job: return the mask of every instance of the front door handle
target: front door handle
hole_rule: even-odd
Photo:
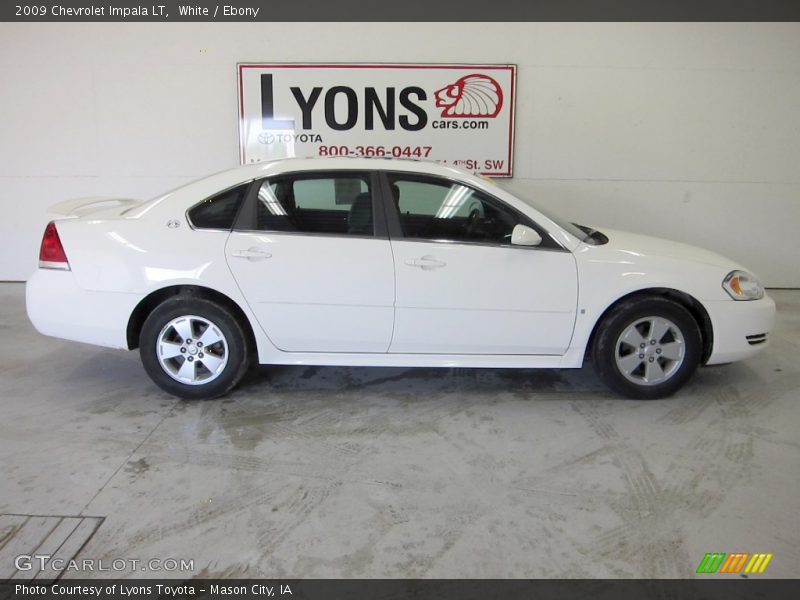
[[[438,260],[431,256],[427,255],[416,259],[410,259],[405,261],[405,264],[421,268],[423,270],[430,270],[446,266],[446,262]]]
[[[236,250],[231,253],[232,256],[238,258],[243,258],[247,259],[251,261],[260,260],[266,259],[272,257],[271,253],[267,252],[256,247],[252,247],[245,250]]]

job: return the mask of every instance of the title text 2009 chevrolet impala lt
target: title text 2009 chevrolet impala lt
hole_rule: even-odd
[[[61,217],[47,225],[41,245],[39,268],[27,284],[27,313],[42,334],[116,348],[139,349],[146,372],[163,390],[184,398],[213,398],[234,388],[251,363],[310,365],[579,368],[589,357],[603,382],[622,395],[645,399],[664,397],[680,389],[700,364],[726,363],[747,358],[766,346],[776,307],[755,276],[725,257],[698,248],[613,230],[598,231],[548,215],[483,178],[437,164],[393,159],[286,159],[243,167],[207,177],[147,202],[107,199],[66,201],[50,209]]]

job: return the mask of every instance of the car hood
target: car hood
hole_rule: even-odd
[[[638,257],[666,258],[688,263],[700,263],[729,270],[742,267],[730,259],[711,251],[695,246],[654,237],[606,228],[597,228],[599,232],[608,237],[608,243],[597,247],[629,258]]]

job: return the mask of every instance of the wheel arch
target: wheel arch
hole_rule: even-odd
[[[608,306],[596,321],[588,340],[584,353],[585,358],[590,355],[598,329],[610,312],[623,302],[636,298],[664,298],[674,301],[687,309],[696,322],[701,333],[702,345],[701,364],[705,364],[711,354],[713,347],[713,326],[707,311],[700,301],[689,294],[672,288],[654,287],[634,291],[617,299]]]
[[[245,333],[250,350],[255,352],[257,348],[255,336],[250,320],[238,304],[228,296],[214,289],[202,286],[190,285],[173,285],[153,291],[140,301],[130,315],[127,326],[126,335],[128,349],[133,350],[139,347],[139,337],[145,321],[152,311],[167,299],[177,296],[204,298],[212,301],[229,310],[231,314],[241,325]]]

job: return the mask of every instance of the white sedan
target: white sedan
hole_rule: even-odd
[[[218,397],[235,387],[251,364],[532,368],[580,368],[588,357],[602,380],[621,395],[645,399],[664,397],[680,389],[698,366],[743,360],[766,347],[776,308],[755,276],[727,258],[699,248],[608,229],[598,231],[550,216],[485,179],[438,164],[393,159],[285,159],[238,168],[196,181],[153,200],[87,199],[63,202],[50,210],[58,217],[45,228],[38,269],[27,283],[27,313],[42,334],[108,347],[139,351],[146,371],[156,384],[175,396],[193,399]]]

